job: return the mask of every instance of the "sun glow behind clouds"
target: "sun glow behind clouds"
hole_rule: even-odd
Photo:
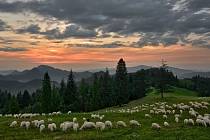
[[[16,59],[16,61],[21,61],[25,62],[25,65],[29,67],[33,65],[42,64],[48,64],[56,66],[67,65],[62,68],[70,68],[72,64],[77,64],[76,69],[82,69],[90,66],[101,67],[102,65],[105,66],[113,67],[118,59],[123,56],[127,62],[128,65],[132,66],[141,64],[154,65],[154,64],[159,65],[161,58],[166,59],[170,65],[176,66],[181,64],[187,68],[197,68],[190,66],[203,64],[200,62],[210,62],[209,54],[210,56],[210,50],[205,48],[196,48],[188,46],[182,46],[172,45],[174,46],[167,47],[161,46],[157,47],[149,46],[141,48],[126,47],[120,48],[81,48],[83,47],[77,48],[62,48],[64,47],[57,48],[53,48],[40,47],[32,48],[27,51],[19,52],[0,52],[0,63],[5,60],[9,64]],[[31,64],[26,63],[31,61]]]

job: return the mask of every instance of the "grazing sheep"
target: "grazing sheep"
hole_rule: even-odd
[[[52,124],[48,124],[48,129],[51,131],[57,130],[55,129],[57,128],[55,123],[50,123]]]
[[[34,120],[31,122],[36,128],[38,125],[38,120]]]
[[[206,122],[205,121],[200,119],[196,119],[196,124],[201,125],[205,127],[207,127]]]
[[[202,115],[198,115],[197,118],[198,119],[203,119],[203,116]]]
[[[150,110],[150,114],[154,114],[155,113],[154,110]]]
[[[13,121],[10,125],[10,127],[15,127],[17,125],[17,121]]]
[[[45,129],[45,125],[43,124],[41,125],[40,126],[40,133]]]
[[[105,126],[108,128],[112,128],[112,122],[110,121],[105,121]]]
[[[172,110],[172,114],[175,114],[175,110]]]
[[[163,115],[163,119],[167,119],[167,115]]]
[[[53,120],[50,118],[48,118],[48,122],[52,122]]]
[[[194,120],[193,119],[189,119],[188,122],[188,124],[194,125]]]
[[[169,127],[169,123],[168,122],[164,122],[164,126],[167,127]]]
[[[184,119],[184,124],[188,124],[188,119]]]
[[[38,124],[37,128],[38,127],[45,123],[45,121],[43,120],[38,121],[38,122],[37,126]]]
[[[61,127],[62,131],[66,131],[71,128],[73,128],[73,122],[65,122],[60,124],[60,129]]]
[[[28,121],[22,121],[20,125],[20,127],[24,127],[28,130],[30,126],[30,122]]]
[[[142,126],[141,125],[138,121],[134,120],[130,120],[130,126],[135,127],[137,126],[138,127]]]
[[[69,111],[68,110],[68,114],[71,114],[73,112]]]
[[[103,115],[98,118],[101,120],[103,120],[104,116],[105,115]]]
[[[126,123],[122,121],[118,121],[117,123],[117,127],[127,127]]]
[[[160,130],[161,126],[160,125],[156,123],[152,123],[152,124],[151,128],[154,129]]]
[[[180,114],[175,114],[175,116],[174,114],[175,118],[179,118],[180,116]]]
[[[25,125],[26,121],[22,121],[20,124],[20,127],[25,127]]]
[[[96,126],[94,122],[83,122],[85,123],[81,126],[80,130],[87,129],[91,129],[96,128]]]
[[[30,122],[28,120],[25,124],[26,129],[28,130],[30,126]]]
[[[152,117],[148,114],[145,114],[145,118],[150,118]]]
[[[73,125],[73,130],[77,132],[77,131],[79,128],[79,123],[74,122]]]
[[[77,123],[75,122],[77,122],[77,118],[75,116],[73,119],[73,122]]]
[[[87,121],[87,119],[85,118],[83,118],[83,121]]]
[[[102,122],[96,122],[96,128],[102,131],[105,129],[105,124]]]
[[[179,118],[177,116],[175,119],[176,124],[177,123],[179,122]]]
[[[204,117],[203,120],[205,121],[206,125],[210,126],[210,119],[208,117]]]

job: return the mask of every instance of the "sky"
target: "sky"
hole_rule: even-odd
[[[210,71],[210,4],[209,0],[0,0],[0,70],[7,70],[11,69],[22,70],[31,68],[40,65],[48,65],[67,70],[71,69],[79,71],[83,70],[110,67],[115,67],[117,62],[120,58],[124,58],[128,67],[129,66],[144,65],[159,66],[162,59],[166,60],[168,65],[181,68],[206,71]]]

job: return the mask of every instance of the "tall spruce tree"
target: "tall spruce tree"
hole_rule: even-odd
[[[63,78],[60,84],[59,93],[60,97],[61,97],[60,102],[61,106],[60,104],[61,107],[61,110],[64,111],[65,111],[64,99],[64,95],[66,90],[66,85],[64,81],[64,80]]]
[[[164,93],[167,87],[167,67],[168,67],[166,63],[166,61],[162,60],[162,64],[160,68],[160,76],[159,87],[161,95],[161,98],[164,98]]]
[[[66,89],[64,96],[64,100],[65,110],[67,111],[72,110],[70,111],[75,110],[74,105],[77,100],[76,95],[77,97],[77,89],[76,82],[75,84],[73,73],[71,69],[69,76],[68,77]]]
[[[9,113],[14,114],[20,113],[19,112],[19,105],[17,100],[15,96],[12,96],[9,102]]]
[[[86,83],[84,79],[82,79],[79,87],[79,99],[80,107],[80,111],[86,112],[88,109],[87,104],[88,106],[88,98],[87,100],[88,97],[89,87],[87,83]]]
[[[103,102],[102,107],[106,107],[111,106],[112,102],[111,97],[112,99],[112,86],[111,75],[110,77],[109,72],[107,68],[106,67],[106,71],[102,78],[101,85],[102,85],[101,88],[101,92],[100,92],[101,94],[102,104]]]
[[[118,63],[116,71],[115,80],[115,87],[116,101],[117,105],[121,106],[123,104],[128,103],[129,99],[128,88],[128,78],[126,65],[125,61],[121,58]]]
[[[58,91],[58,89],[54,86],[56,85],[53,85],[51,98],[52,104],[52,111],[59,111],[60,109],[60,107],[61,103],[60,105],[61,97]]]
[[[51,112],[51,105],[52,107],[51,102],[51,83],[50,78],[48,74],[48,73],[47,71],[44,75],[44,78],[42,84],[42,91],[41,104],[43,112],[47,113]]]
[[[23,106],[24,107],[30,106],[29,105],[31,102],[31,97],[28,91],[26,90],[25,90],[22,97],[22,103],[21,103]]]
[[[96,110],[100,108],[100,101],[99,103],[100,99],[99,88],[100,87],[99,80],[96,73],[94,73],[93,76],[93,83],[90,90],[91,90],[91,99],[92,97],[91,101],[92,99],[91,103],[92,101],[91,108],[94,110]],[[81,88],[81,86],[79,87]],[[81,89],[79,90],[81,91]]]

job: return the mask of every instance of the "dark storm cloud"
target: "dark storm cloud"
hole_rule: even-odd
[[[42,32],[40,32],[41,28],[37,25],[33,25],[33,24],[25,28],[19,29],[16,31],[19,33],[25,33],[38,34]]]
[[[2,47],[1,46],[0,51],[7,52],[14,52],[27,51],[27,49],[25,48],[20,48],[6,47]]]
[[[87,37],[94,37],[98,34],[93,30],[85,29],[83,27],[76,25],[71,25],[67,26],[64,32],[60,32],[59,28],[51,29],[52,30],[41,31],[41,28],[37,25],[32,24],[32,25],[17,30],[17,33],[24,33],[39,34],[47,36],[47,38],[52,39],[60,39],[72,37],[86,38]]]
[[[10,28],[5,22],[0,19],[0,31],[6,31]]]
[[[79,47],[94,48],[112,48],[125,47],[120,41],[115,41],[115,42],[107,44],[98,45],[86,44],[67,44],[64,46],[69,47]]]
[[[20,12],[28,10],[39,14],[46,17],[54,17],[59,20],[64,20],[76,24],[68,27],[62,34],[58,29],[49,30],[44,33],[42,32],[36,32],[41,34],[45,34],[49,38],[56,38],[81,37],[93,37],[97,36],[96,29],[101,30],[103,36],[110,32],[114,32],[123,35],[127,35],[135,33],[139,33],[143,36],[137,45],[142,46],[149,44],[156,45],[160,44],[170,45],[182,41],[185,43],[189,40],[185,39],[189,34],[193,33],[200,35],[210,32],[210,15],[207,10],[210,10],[210,4],[209,0],[134,0],[47,0],[38,2],[38,1],[6,3],[0,1],[0,11],[5,12]],[[170,31],[171,32],[168,36],[164,34]],[[37,33],[31,29],[30,28],[31,33]],[[199,12],[203,10],[207,12]]]

